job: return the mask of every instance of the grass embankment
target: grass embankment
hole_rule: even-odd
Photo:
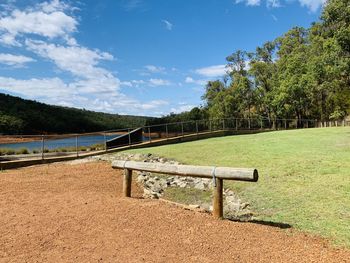
[[[250,202],[259,219],[272,222],[287,223],[299,229],[324,236],[333,240],[337,244],[344,245],[350,247],[350,128],[330,128],[281,131],[249,135],[223,137],[179,144],[129,151],[134,152],[150,153],[175,159],[185,164],[239,167],[255,167],[260,171],[259,183],[225,182],[225,186],[237,191],[242,198]]]

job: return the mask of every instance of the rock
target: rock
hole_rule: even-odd
[[[203,184],[205,183],[201,181],[199,182],[195,184],[194,183],[194,188],[201,190],[205,190],[206,188],[205,184]]]

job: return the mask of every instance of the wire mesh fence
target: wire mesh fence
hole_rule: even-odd
[[[141,127],[98,132],[93,133],[75,134],[53,135],[18,135],[0,136],[0,161],[8,160],[50,158],[57,156],[80,156],[87,152],[102,152],[113,148],[122,147],[159,140],[188,136],[197,134],[217,132],[218,131],[255,131],[284,130],[302,128],[335,127],[342,126],[350,126],[350,120],[333,121],[321,122],[316,120],[300,119],[274,119],[274,120],[263,118],[227,118],[221,119],[202,120],[170,123]]]

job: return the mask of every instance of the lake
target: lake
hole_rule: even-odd
[[[52,149],[71,147],[76,147],[76,137],[68,137],[70,138],[56,139],[45,139],[44,146],[45,149],[54,150]],[[42,147],[42,141],[32,141],[30,142],[25,142],[5,144],[0,144],[0,148],[12,149],[17,150],[21,148],[25,148],[29,150],[29,151],[38,150],[40,151]],[[105,141],[105,137],[102,135],[87,135],[85,136],[78,137],[78,146],[83,146],[88,147],[97,144],[103,144],[104,146]],[[120,136],[112,135],[106,135],[106,139],[109,140]]]

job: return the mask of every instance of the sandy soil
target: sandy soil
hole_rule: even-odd
[[[41,140],[41,138],[37,137],[12,137],[0,136],[0,144],[10,144],[14,143],[29,142]]]
[[[53,164],[0,172],[0,262],[350,262],[350,251],[333,248],[324,240],[289,230],[282,230],[278,228],[256,224],[231,222],[226,220],[216,220],[207,214],[187,210],[156,200],[148,200],[140,199],[140,191],[134,184],[133,189],[133,198],[121,198],[121,173],[111,169],[109,164],[101,162],[89,163]]]

